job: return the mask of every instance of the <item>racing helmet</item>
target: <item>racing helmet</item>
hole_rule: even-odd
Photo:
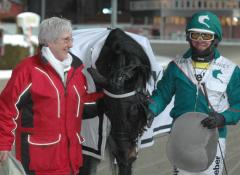
[[[222,29],[221,24],[217,16],[211,12],[207,11],[201,11],[203,12],[198,12],[193,15],[191,19],[188,23],[185,30],[186,32],[186,40],[189,42],[193,52],[192,57],[194,59],[202,58],[200,59],[203,60],[208,61],[212,59],[214,47],[217,47],[218,43],[222,40]],[[192,46],[190,36],[190,32],[194,32],[205,33],[214,34],[214,38],[211,45],[204,51],[199,52]]]

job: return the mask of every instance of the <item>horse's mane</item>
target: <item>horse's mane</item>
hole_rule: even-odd
[[[141,45],[119,28],[111,30],[108,36],[96,62],[96,66],[100,74],[104,76],[109,82],[115,82],[109,86],[115,84],[115,87],[109,87],[111,90],[116,91],[122,90],[128,91],[138,87],[144,87],[150,76],[151,71],[151,67],[149,59]]]

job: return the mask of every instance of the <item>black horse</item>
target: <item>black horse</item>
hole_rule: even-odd
[[[151,71],[151,67],[149,59],[142,47],[132,38],[120,29],[115,29],[110,31],[102,49],[96,62],[96,69],[90,68],[88,70],[92,76],[98,88],[100,87],[103,91],[105,95],[101,103],[101,107],[111,122],[111,130],[109,138],[110,148],[117,161],[119,168],[119,175],[131,175],[132,163],[136,160],[137,154],[136,148],[137,144],[137,140],[142,134],[148,122],[147,115],[148,112],[147,107],[148,101],[146,90],[146,84],[150,77]]]

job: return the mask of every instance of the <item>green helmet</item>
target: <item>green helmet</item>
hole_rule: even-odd
[[[208,11],[204,11],[202,12],[198,12],[194,14],[189,22],[186,27],[186,33],[193,31],[209,33],[215,34],[219,41],[223,40],[222,39],[222,29],[221,24],[217,16],[214,14]]]

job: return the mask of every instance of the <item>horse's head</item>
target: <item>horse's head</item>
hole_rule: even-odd
[[[117,93],[122,93],[131,91],[138,88],[144,88],[150,76],[151,71],[151,67],[149,59],[142,47],[137,42],[124,32],[119,29],[113,29],[109,34],[106,40],[98,58],[96,62],[96,66],[100,74],[106,78],[109,83],[107,90]]]

